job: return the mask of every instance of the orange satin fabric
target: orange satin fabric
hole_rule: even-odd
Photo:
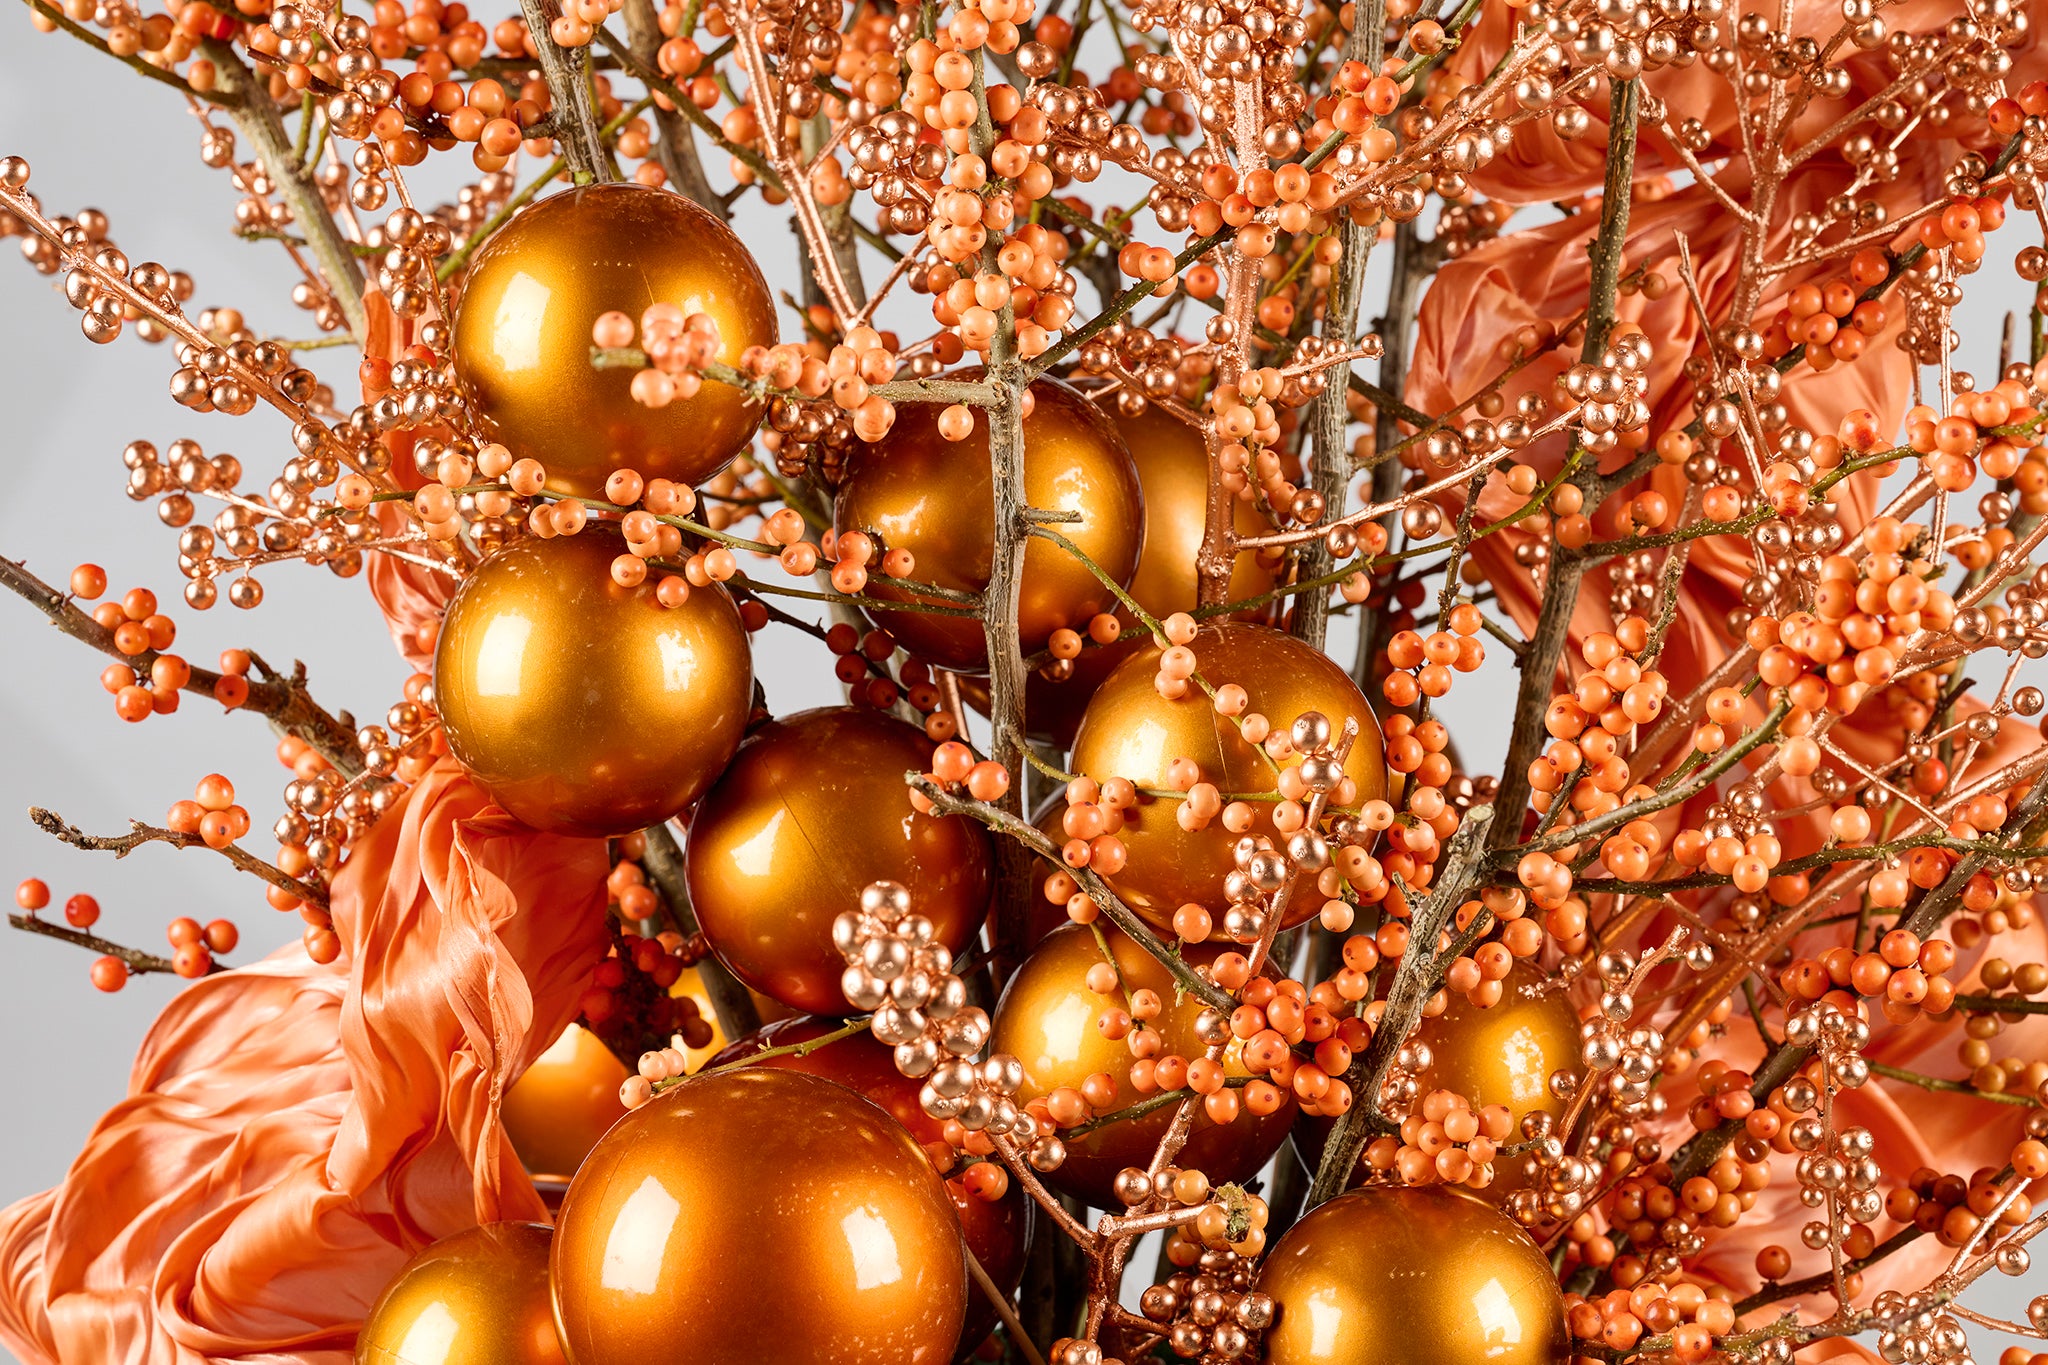
[[[437,632],[441,616],[458,583],[454,577],[390,555],[372,554],[366,557],[364,575],[370,592],[383,613],[395,647],[410,666],[419,672],[431,672],[433,664],[432,640]],[[396,536],[407,523],[403,513],[393,504],[380,504],[375,511],[380,536]]]
[[[1598,230],[1595,212],[1500,237],[1445,265],[1424,297],[1406,399],[1425,412],[1443,411],[1478,391],[1502,366],[1497,343],[1527,325],[1561,328],[1582,313],[1586,303],[1585,247]],[[1694,185],[1634,208],[1624,254],[1631,267],[1647,259],[1674,261],[1677,235],[1688,238],[1700,288],[1710,316],[1724,317],[1734,299],[1742,226],[1709,191]],[[1681,584],[1680,604],[1660,666],[1679,691],[1723,659],[1731,646],[1722,624],[1754,562],[1735,537],[1711,537],[1695,544]],[[1804,369],[1787,377],[1781,394],[1793,423],[1832,434],[1844,413],[1863,406],[1878,412],[1881,425],[1897,425],[1911,397],[1911,365],[1887,335],[1873,340],[1861,361],[1820,374]],[[1673,287],[1654,301],[1639,293],[1619,300],[1618,320],[1638,326],[1654,345],[1647,371],[1652,434],[1686,425],[1694,390],[1682,367],[1704,340],[1697,314],[1667,265]],[[1533,626],[1542,595],[1531,573],[1513,558],[1516,546],[1535,542],[1534,532],[1519,526],[1474,542],[1471,553],[1499,594],[1500,604],[1524,630]],[[1573,642],[1613,626],[1605,573],[1588,574],[1571,626]],[[1819,205],[1846,182],[1835,167],[1820,167],[1801,175],[1783,191],[1783,213]],[[1878,480],[1866,473],[1837,485],[1835,506],[1845,526],[1861,526],[1876,506]],[[1568,361],[1555,347],[1510,380],[1503,393],[1510,401],[1526,391],[1546,393]],[[1659,464],[1636,487],[1664,493],[1676,516],[1688,487],[1679,469]],[[1561,434],[1516,452],[1546,478],[1555,473],[1566,451]],[[1481,494],[1478,520],[1483,524],[1519,508],[1521,500],[1497,480]],[[1772,312],[1784,294],[1819,271],[1775,281],[1763,307]],[[1634,453],[1615,450],[1602,459],[1603,470],[1619,469]],[[1787,236],[1781,229],[1766,254],[1782,254]],[[1731,442],[1722,458],[1743,459]]]
[[[333,885],[332,911],[344,956],[320,967],[296,947],[191,985],[161,1014],[138,1055],[127,1098],[102,1119],[61,1185],[0,1212],[0,1339],[31,1365],[191,1365],[215,1361],[344,1365],[361,1319],[390,1276],[427,1243],[485,1220],[547,1218],[498,1121],[503,1091],[574,1015],[589,974],[605,950],[602,842],[538,834],[506,816],[445,758],[356,847]]]
[[[1555,334],[1586,307],[1586,246],[1598,228],[1596,208],[1486,242],[1441,268],[1424,297],[1405,397],[1417,409],[1438,413],[1478,391],[1503,365],[1499,342],[1531,324]],[[1837,1122],[1870,1128],[1888,1187],[1922,1165],[1963,1173],[2002,1166],[2022,1131],[2023,1109],[1875,1078],[1838,1099]],[[1638,192],[1624,252],[1629,266],[1656,259],[1675,286],[1676,234],[1686,235],[1707,312],[1727,318],[1736,290],[1742,225],[1705,186],[1691,183],[1658,198]],[[1695,543],[1660,666],[1681,695],[1739,646],[1724,624],[1755,561],[1733,536]],[[1781,395],[1793,424],[1828,434],[1854,408],[1871,408],[1885,431],[1896,431],[1911,396],[1911,365],[1893,343],[1896,321],[1855,364],[1788,374]],[[1469,178],[1479,194],[1509,202],[1549,201],[1599,190],[1606,145],[1604,106],[1584,138],[1566,143],[1540,118],[1520,125],[1508,150]],[[1826,1257],[1802,1248],[1798,1230],[1816,1214],[1798,1203],[1793,1155],[1773,1157],[1773,1182],[1736,1228],[1708,1233],[1706,1248],[1687,1268],[1744,1296],[1759,1288],[1754,1256],[1769,1243],[1790,1249],[1797,1278],[1826,1268]],[[1638,325],[1655,347],[1648,371],[1652,435],[1689,421],[1693,389],[1682,364],[1705,347],[1699,317],[1682,288],[1653,301],[1638,293],[1619,300],[1618,319]],[[1674,113],[1702,118],[1715,140],[1704,160],[1727,157],[1735,132],[1725,82],[1697,66],[1658,73],[1647,82]],[[1513,552],[1537,538],[1525,524],[1485,538],[1471,548],[1505,611],[1526,632],[1542,604],[1540,584]],[[1874,1018],[1870,1059],[1938,1076],[1959,1076],[1955,1030],[1919,1023],[1897,1027]],[[1849,181],[1843,164],[1823,153],[1782,185],[1763,256],[1784,259],[1793,214],[1818,210]],[[1937,197],[1957,145],[1933,136],[1907,140],[1898,179],[1872,192],[1897,215]],[[1865,1273],[1861,1303],[1882,1289],[1918,1289],[1945,1268],[1952,1253],[1929,1235]],[[1903,734],[1881,705],[1871,703],[1833,729],[1834,741],[1867,765],[1895,756]],[[1468,79],[1480,80],[1504,52],[1514,12],[1488,10],[1449,64]],[[2036,925],[1989,940],[1950,974],[1962,991],[1982,990],[1974,964],[1989,956],[2027,962],[2048,951],[2048,927]],[[1833,506],[1842,525],[1854,532],[1904,484],[1865,474],[1839,484]],[[1571,619],[1572,662],[1589,634],[1614,628],[1607,577],[1597,571],[1584,582]],[[2026,723],[2010,719],[1964,780],[1992,770],[2039,741]],[[1762,1058],[1752,1022],[1738,1015],[1710,1054],[1747,1068]],[[1510,381],[1503,395],[1545,392],[1572,357],[1553,349]],[[1790,857],[1810,852],[1826,838],[1824,813],[1774,823]],[[2048,1018],[2029,1017],[2000,1036],[2000,1054],[2031,1056],[2048,1046]],[[1767,320],[1794,286],[1846,270],[1840,261],[1774,278],[1759,302],[1758,317]],[[1684,164],[1646,123],[1638,149],[1638,176],[1659,176]],[[1819,1342],[1800,1351],[1800,1361],[1879,1362],[1867,1340]],[[1655,488],[1678,510],[1688,489],[1679,469],[1658,465],[1632,491]],[[1564,459],[1564,440],[1557,436],[1516,453],[1548,478]],[[1480,495],[1481,525],[1517,509],[1521,500],[1497,482]],[[1832,1302],[1822,1296],[1759,1309],[1750,1327],[1796,1306],[1809,1322],[1827,1314]],[[1771,789],[1774,802],[1795,807],[1816,795],[1807,781],[1781,778]],[[1795,27],[1835,24],[1834,6],[1795,0]],[[1875,62],[1851,59],[1857,100],[1888,78]],[[1850,937],[1846,925],[1802,936],[1797,951],[1808,956]],[[1805,134],[1826,125],[1840,109],[1817,101],[1800,124]],[[1672,1152],[1693,1132],[1681,1117],[1661,1135]],[[2043,55],[2031,37],[2018,55],[2022,67],[2040,67]],[[1740,166],[1719,169],[1721,181],[1743,200]],[[1685,822],[1697,825],[1716,792],[1690,803]],[[1618,469],[1630,456],[1617,450],[1601,459],[1602,470]],[[1673,1088],[1670,1113],[1683,1115],[1688,1094]],[[1968,696],[1959,702],[1959,718],[1982,706]],[[1881,1218],[1876,1231],[1888,1237],[1898,1226]],[[1732,442],[1720,458],[1743,459]],[[1615,534],[1596,521],[1596,537]]]
[[[1905,1083],[1874,1076],[1864,1087],[1837,1095],[1836,1126],[1861,1126],[1871,1131],[1886,1190],[1922,1166],[1964,1174],[2002,1167],[2023,1132],[2024,1108],[1956,1094],[1931,1095]],[[1802,1247],[1798,1229],[1822,1214],[1799,1203],[1794,1153],[1772,1157],[1773,1182],[1733,1229],[1708,1232],[1706,1248],[1687,1265],[1702,1282],[1726,1284],[1741,1299],[1759,1288],[1754,1256],[1766,1245],[1784,1246],[1793,1255],[1792,1279],[1826,1271],[1828,1256]],[[1935,1075],[1957,1076],[1956,1031],[1920,1022],[1897,1028],[1878,1018],[1866,1056],[1878,1062]],[[1947,1268],[1955,1252],[1926,1234],[1863,1273],[1859,1306],[1884,1289],[1908,1292],[1922,1288]],[[1977,956],[2031,961],[2048,952],[2048,930],[2035,926],[1987,940]],[[1749,1019],[1736,1016],[1712,1053],[1741,1068],[1753,1068],[1763,1056]],[[2048,1040],[2048,1017],[2030,1016],[2001,1035],[2000,1051],[2022,1056],[2038,1055]],[[1760,1327],[1792,1308],[1806,1321],[1819,1321],[1833,1310],[1832,1296],[1819,1294],[1758,1308],[1746,1325]],[[1879,1361],[1866,1336],[1862,1345],[1842,1340],[1816,1344],[1799,1354],[1800,1361]],[[1669,1131],[1667,1151],[1682,1143],[1692,1128],[1681,1122]],[[1957,972],[1961,991],[1983,990],[1973,965],[1967,976]],[[1691,1096],[1690,1088],[1671,1092],[1671,1111],[1681,1113]],[[1901,1226],[1882,1216],[1872,1228],[1882,1241]]]
[[[1560,136],[1548,116],[1516,123],[1506,148],[1466,177],[1478,196],[1512,204],[1541,204],[1601,190],[1609,132],[1609,105],[1604,91],[1576,101],[1590,118],[1586,131],[1572,140]],[[1707,144],[1694,155],[1698,164],[1723,174],[1718,164],[1744,155],[1729,80],[1696,61],[1644,73],[1640,81],[1647,95],[1664,106],[1665,119],[1676,129],[1695,119],[1708,133]],[[1848,74],[1850,84],[1840,97],[1811,94],[1780,140],[1787,146],[1802,146],[1886,89],[1896,76],[1881,51],[1860,51],[1845,43],[1830,64]],[[1516,7],[1487,5],[1443,64],[1446,75],[1470,87],[1484,83],[1506,54],[1526,15]],[[1919,126],[1900,147],[1902,161],[1945,167],[1959,150],[1958,138],[1980,148],[1988,137],[1983,119],[1959,114],[1938,131]],[[1637,123],[1636,176],[1690,175],[1690,168],[1657,124],[1645,118]],[[1827,44],[1841,27],[1841,10],[1836,0],[1791,0],[1789,34]],[[1904,0],[1884,11],[1890,31],[1919,33],[1939,28],[1954,13],[1945,0]],[[2005,87],[2013,92],[2048,68],[2036,30],[2009,51],[2016,61]],[[1737,6],[1737,11],[1759,12],[1756,6]]]

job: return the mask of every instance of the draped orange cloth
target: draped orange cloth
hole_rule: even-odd
[[[411,668],[428,673],[432,668],[432,651],[425,642],[437,628],[442,613],[455,590],[456,580],[451,576],[393,556],[372,553],[366,560],[364,575],[369,590],[383,612],[393,643]],[[404,527],[405,517],[393,504],[380,504],[375,511],[381,535],[394,536]]]
[[[1504,366],[1499,344],[1529,326],[1555,336],[1587,303],[1586,248],[1597,230],[1597,212],[1583,212],[1480,244],[1438,271],[1420,307],[1418,337],[1404,397],[1422,412],[1438,413],[1473,395]],[[1924,1165],[1964,1173],[2002,1166],[2021,1133],[2022,1109],[1960,1095],[1930,1096],[1904,1083],[1877,1078],[1838,1099],[1836,1122],[1867,1127],[1889,1181]],[[1686,236],[1706,311],[1721,322],[1734,301],[1744,225],[1708,187],[1695,181],[1662,196],[1637,193],[1624,249],[1628,268],[1656,259],[1674,285],[1677,235]],[[1739,647],[1724,624],[1756,562],[1736,537],[1697,541],[1680,580],[1677,609],[1659,665],[1681,695]],[[1468,177],[1478,194],[1510,203],[1539,203],[1600,190],[1608,135],[1603,103],[1584,137],[1566,142],[1542,119],[1521,123],[1505,151]],[[1885,431],[1897,431],[1911,394],[1911,367],[1888,328],[1856,362],[1819,373],[1802,366],[1787,375],[1781,395],[1793,424],[1827,434],[1853,408],[1870,408]],[[1798,1229],[1817,1215],[1799,1203],[1793,1156],[1779,1156],[1756,1206],[1732,1230],[1708,1232],[1704,1252],[1687,1263],[1696,1275],[1745,1296],[1758,1288],[1755,1253],[1771,1243],[1792,1251],[1795,1278],[1826,1269],[1826,1256],[1802,1249]],[[1638,326],[1654,345],[1647,392],[1653,435],[1689,421],[1694,390],[1683,363],[1704,350],[1703,325],[1686,291],[1674,286],[1655,301],[1640,293],[1619,299],[1618,320]],[[1699,156],[1740,203],[1747,195],[1727,81],[1696,65],[1653,73],[1645,84],[1679,118],[1699,118],[1710,140]],[[1898,215],[1938,198],[1960,136],[1984,146],[1982,125],[1956,121],[1944,136],[1919,135],[1904,142],[1898,177],[1863,191]],[[1789,257],[1793,215],[1819,212],[1852,178],[1835,153],[1823,151],[1782,183],[1761,244],[1766,261]],[[1478,541],[1471,549],[1506,612],[1525,631],[1534,626],[1542,585],[1514,551],[1541,541],[1526,522]],[[1957,1076],[1956,1031],[1921,1022],[1898,1027],[1874,1018],[1869,1059],[1933,1075]],[[1953,1253],[1927,1235],[1865,1273],[1861,1302],[1879,1290],[1919,1288],[1944,1269]],[[1470,82],[1483,80],[1509,46],[1516,12],[1488,7],[1447,65]],[[1895,756],[1903,733],[1879,704],[1870,704],[1834,728],[1832,739],[1866,765]],[[1814,100],[1786,141],[1808,138],[1892,78],[1873,53],[1849,60],[1852,83],[1848,101]],[[1962,991],[1982,990],[1974,964],[1989,956],[2029,962],[2048,952],[2048,930],[2039,922],[1989,940],[1950,974]],[[1584,581],[1568,627],[1574,655],[1590,634],[1614,629],[1609,580],[1597,572]],[[1836,487],[1833,514],[1852,533],[1882,504],[1875,475],[1865,473]],[[1752,1021],[1738,1015],[1711,1051],[1734,1067],[1754,1067],[1763,1055]],[[1678,154],[1647,121],[1639,128],[1638,177],[1685,170]],[[1770,280],[1757,312],[1766,321],[1795,286],[1845,272],[1839,261],[1794,270]],[[1545,393],[1574,356],[1552,349],[1514,377],[1503,394]],[[2008,719],[1971,777],[1991,770],[2039,740],[2023,722]],[[1809,852],[1825,837],[1825,813],[1773,823],[1790,857]],[[2000,1052],[2031,1057],[2048,1045],[2048,1018],[2028,1017],[2001,1036]],[[1866,1343],[1832,1339],[1802,1349],[1800,1361],[1878,1362]],[[1688,490],[1680,470],[1659,465],[1633,487],[1663,492],[1675,514]],[[1794,31],[1832,31],[1838,7],[1815,0],[1794,0]],[[1557,472],[1566,451],[1561,435],[1516,452],[1546,478]],[[1522,501],[1497,481],[1482,493],[1476,521],[1483,525],[1517,509]],[[1833,1302],[1825,1295],[1759,1309],[1751,1327],[1795,1306],[1809,1322],[1827,1315]],[[1684,1086],[1672,1087],[1667,1152],[1690,1136]],[[2042,74],[2044,53],[2032,36],[2018,49],[2012,87]],[[1816,795],[1807,781],[1781,778],[1772,791],[1777,804],[1797,807]],[[1798,951],[1811,955],[1850,936],[1846,926],[1805,935]],[[1631,456],[1618,450],[1601,459],[1605,472],[1620,468]],[[1892,22],[1921,28],[1910,1]],[[1687,821],[1697,825],[1713,792],[1692,803]],[[1718,453],[1724,461],[1744,458],[1732,443]],[[1983,705],[1966,696],[1957,718]],[[1897,1229],[1881,1219],[1880,1237]]]
[[[191,1365],[215,1361],[343,1365],[362,1317],[388,1279],[425,1244],[483,1221],[547,1217],[498,1123],[502,1092],[575,1015],[580,993],[604,950],[604,844],[537,833],[507,817],[445,758],[356,847],[333,884],[332,913],[344,954],[334,965],[316,965],[297,947],[193,984],[164,1011],[142,1045],[125,1099],[101,1120],[61,1185],[0,1212],[0,1340],[32,1365]]]
[[[499,1123],[503,1092],[576,1015],[582,991],[606,950],[604,842],[539,833],[513,820],[445,756],[355,846],[332,884],[330,910],[343,953],[333,965],[317,965],[298,947],[192,984],[157,1019],[137,1056],[127,1097],[102,1119],[60,1186],[0,1211],[0,1340],[30,1365],[346,1365],[362,1318],[391,1276],[428,1243],[486,1221],[548,1217]],[[452,592],[453,578],[385,555],[370,555],[365,576],[397,646],[416,668],[430,664],[421,640]],[[367,355],[398,357],[409,329],[372,290]]]
[[[1442,268],[1424,299],[1406,400],[1427,413],[1444,411],[1478,391],[1503,366],[1497,343],[1529,325],[1561,329],[1586,306],[1585,249],[1597,230],[1597,213],[1583,213],[1488,242]],[[1624,251],[1630,267],[1647,259],[1675,261],[1675,238],[1685,235],[1708,313],[1724,318],[1734,297],[1742,224],[1704,187],[1691,186],[1654,201],[1635,205]],[[1709,537],[1694,545],[1681,585],[1679,605],[1660,668],[1680,686],[1705,675],[1731,648],[1722,623],[1755,563],[1736,537]],[[1862,360],[1821,373],[1806,370],[1787,375],[1782,396],[1793,423],[1832,434],[1844,413],[1867,406],[1892,426],[1902,419],[1911,394],[1910,362],[1887,335],[1873,339]],[[1647,375],[1652,434],[1686,425],[1695,389],[1682,368],[1703,342],[1699,317],[1667,265],[1664,273],[1674,286],[1655,301],[1640,293],[1619,300],[1618,320],[1640,327],[1654,346]],[[1536,579],[1515,557],[1516,547],[1537,542],[1535,530],[1518,526],[1475,542],[1471,552],[1498,593],[1500,604],[1525,630],[1533,625],[1542,595]],[[1782,190],[1786,214],[1817,207],[1848,182],[1838,166],[1817,166],[1800,174]],[[1574,642],[1613,626],[1605,574],[1587,575],[1570,630]],[[1859,527],[1875,509],[1877,479],[1865,473],[1837,485],[1835,505],[1843,525]],[[1519,372],[1502,392],[1511,401],[1524,392],[1547,393],[1569,358],[1555,348]],[[1675,517],[1688,491],[1681,469],[1659,464],[1639,484],[1664,493]],[[1482,525],[1514,511],[1523,501],[1497,480],[1481,494],[1478,520]],[[1561,434],[1516,452],[1548,478],[1565,456]],[[1808,270],[1774,282],[1765,307],[1819,272]],[[1634,453],[1615,450],[1602,459],[1603,470],[1619,469]],[[1766,252],[1781,255],[1790,235],[1780,226]],[[1722,458],[1742,460],[1732,443]]]

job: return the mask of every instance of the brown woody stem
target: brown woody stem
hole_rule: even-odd
[[[46,833],[81,850],[112,852],[118,860],[147,843],[163,843],[177,848],[210,847],[201,837],[131,821],[131,833],[119,836],[89,836],[50,811],[42,808],[30,808],[30,820]],[[231,843],[216,848],[232,865],[307,903],[324,907],[329,902],[326,890],[289,875]]]

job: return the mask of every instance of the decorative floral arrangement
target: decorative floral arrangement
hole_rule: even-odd
[[[699,1365],[1567,1362],[1972,1361],[2047,1363],[2048,1293],[2003,1321],[1978,1282],[2027,1274],[2048,1162],[2048,780],[2036,662],[2048,654],[2047,56],[2013,0],[1347,0],[531,0],[492,21],[458,1],[26,0],[29,16],[191,106],[205,165],[233,179],[236,230],[290,256],[306,340],[271,335],[282,301],[209,301],[133,227],[40,198],[26,162],[0,158],[0,232],[61,286],[90,343],[157,343],[179,404],[248,419],[250,467],[188,439],[126,446],[127,492],[174,532],[185,601],[0,558],[0,583],[92,652],[120,719],[169,726],[183,705],[252,713],[277,730],[281,793],[205,776],[157,822],[102,836],[37,809],[44,830],[80,850],[211,849],[305,923],[301,945],[250,961],[231,919],[171,921],[168,956],[119,942],[96,900],[22,879],[13,927],[86,949],[99,991],[152,971],[188,977],[61,1186],[0,1212],[0,1340],[28,1362]],[[207,667],[178,653],[177,612],[255,608],[287,565],[360,579],[415,675],[369,724],[243,649]],[[844,705],[771,716],[756,676],[792,631],[825,643]],[[1995,374],[1958,367],[1964,290],[2010,305]],[[1488,656],[1515,695],[1505,752],[1472,749]],[[787,215],[796,251],[742,239],[731,216],[749,199]],[[360,354],[357,389],[330,387],[303,362],[329,346]]]

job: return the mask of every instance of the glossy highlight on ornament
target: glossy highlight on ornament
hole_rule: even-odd
[[[882,1108],[922,1144],[944,1144],[944,1124],[926,1113],[920,1101],[921,1082],[905,1076],[896,1068],[893,1051],[864,1029],[803,1054],[788,1052],[754,1059],[754,1055],[813,1041],[841,1028],[837,1020],[801,1016],[772,1023],[728,1046],[713,1060],[714,1066],[742,1062],[761,1067],[797,1071],[826,1078],[854,1090]],[[948,1180],[945,1187],[958,1216],[965,1245],[994,1283],[1007,1292],[1014,1291],[1022,1278],[1035,1207],[1018,1182],[1011,1181],[1002,1197],[989,1201],[971,1192],[963,1178]],[[997,1324],[997,1314],[983,1292],[970,1291],[960,1346],[963,1351],[979,1344]]]
[[[1265,1340],[1266,1365],[1551,1365],[1568,1358],[1562,1294],[1547,1259],[1529,1236],[1501,1213],[1472,1196],[1440,1186],[1372,1187],[1333,1198],[1306,1215],[1268,1252],[1256,1288],[1273,1298],[1277,1316]]]
[[[569,1188],[558,1219],[552,1262],[556,1317],[571,1365],[640,1365],[672,1359],[698,1365],[849,1365],[878,1361],[946,1365],[960,1337],[969,1287],[958,1219],[943,1184],[911,1134],[881,1109],[843,1085],[799,1072],[752,1066],[688,1079],[629,1115],[599,1143]]]
[[[834,524],[841,532],[859,530],[875,535],[886,549],[907,549],[915,557],[914,579],[976,594],[988,585],[994,557],[993,493],[986,414],[977,416],[971,434],[954,443],[939,434],[937,405],[906,403],[898,406],[895,424],[883,441],[856,450],[836,498]],[[1024,422],[1024,498],[1031,507],[1078,513],[1081,519],[1054,525],[1118,584],[1127,582],[1135,568],[1146,525],[1146,506],[1132,455],[1110,421],[1074,389],[1048,378],[1032,385],[1033,409]],[[1054,543],[1034,537],[1024,549],[1019,625],[1025,652],[1036,651],[1058,627],[1082,627],[1091,616],[1116,606],[1114,594],[1081,561]],[[987,667],[987,643],[979,619],[878,608],[874,616],[914,654],[947,668],[979,673]],[[867,591],[876,597],[916,600],[914,593],[876,575]]]
[[[1483,1009],[1453,991],[1443,1014],[1423,1020],[1415,1036],[1430,1049],[1431,1062],[1418,1078],[1424,1090],[1446,1089],[1463,1095],[1475,1109],[1496,1105],[1505,1106],[1516,1123],[1529,1113],[1563,1114],[1567,1105],[1550,1090],[1550,1077],[1559,1070],[1576,1073],[1580,1064],[1579,1014],[1565,990],[1543,989],[1544,976],[1535,966],[1518,962],[1501,983],[1505,989],[1499,1002]]]
[[[1180,699],[1167,700],[1153,686],[1162,650],[1150,644],[1121,663],[1092,698],[1076,736],[1069,767],[1098,781],[1124,776],[1141,788],[1167,789],[1173,760],[1191,759],[1228,800],[1231,794],[1277,792],[1279,766],[1259,747],[1245,741],[1233,720],[1218,713],[1202,689],[1191,685]],[[1387,781],[1381,734],[1369,704],[1345,670],[1322,652],[1279,630],[1242,621],[1203,625],[1192,643],[1200,676],[1212,686],[1235,683],[1249,695],[1248,711],[1260,714],[1282,735],[1306,711],[1322,713],[1336,735],[1349,717],[1360,727],[1342,771],[1356,783],[1356,803],[1385,796]],[[1174,911],[1191,901],[1221,912],[1223,883],[1234,867],[1232,848],[1238,838],[1217,818],[1200,830],[1187,831],[1177,822],[1178,800],[1143,794],[1124,814],[1123,840],[1129,860],[1108,882],[1149,924],[1169,929]],[[1285,923],[1292,926],[1314,914],[1321,901],[1305,878],[1290,895]],[[1271,801],[1253,801],[1251,832],[1284,842],[1272,824]]]
[[[597,837],[626,834],[680,814],[705,791],[738,746],[753,696],[750,644],[732,599],[716,584],[693,590],[681,607],[663,607],[651,582],[624,589],[609,572],[625,541],[610,527],[594,525],[574,536],[521,539],[472,569],[446,610],[435,655],[435,697],[453,755],[509,813],[540,830]]]
[[[706,313],[718,324],[719,362],[737,367],[748,347],[776,342],[773,298],[753,256],[729,227],[682,194],[630,184],[595,184],[554,193],[519,212],[475,254],[453,317],[456,376],[484,435],[545,466],[551,489],[602,498],[606,476],[620,467],[694,486],[715,474],[748,446],[764,405],[736,387],[707,380],[696,394],[654,409],[629,393],[633,370],[591,365],[592,326],[600,315],[618,309],[636,318],[650,303],[673,303],[686,314]]]
[[[566,1358],[557,1337],[550,1292],[548,1264],[552,1233],[546,1225],[508,1222],[485,1225],[444,1239],[426,1248],[393,1279],[376,1302],[356,1339],[355,1365],[564,1365]]]
[[[920,912],[933,921],[937,939],[957,954],[971,939],[986,913],[994,862],[983,827],[964,817],[921,814],[912,808],[905,773],[929,770],[933,745],[917,727],[871,710],[839,706],[802,712],[765,723],[749,735],[692,820],[688,843],[689,887],[701,929],[719,957],[743,982],[797,1009],[830,1015],[848,1010],[840,982],[845,963],[832,941],[831,923],[872,881],[887,880],[909,887]]]

